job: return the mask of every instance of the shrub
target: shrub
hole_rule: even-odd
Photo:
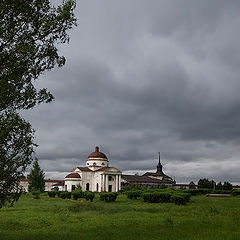
[[[33,195],[33,199],[40,199],[40,191],[32,191],[31,194]]]
[[[56,192],[54,191],[49,191],[47,192],[49,197],[53,197],[54,198],[56,194]]]
[[[103,201],[108,202],[112,202],[116,201],[118,194],[119,193],[113,192],[104,192],[100,193],[100,200]]]
[[[62,193],[61,191],[59,197],[63,199],[67,199],[66,198],[70,199],[71,197],[71,192],[66,191],[62,191]]]
[[[93,192],[87,191],[85,193],[84,191],[84,196],[87,201],[90,200],[92,202],[95,196],[95,194]]]
[[[239,196],[240,195],[240,191],[235,189],[231,191],[231,194],[234,196]]]
[[[73,192],[71,193],[74,200],[77,200],[79,198],[84,198],[84,193],[80,190],[73,190],[75,191],[71,191]]]
[[[196,189],[196,187],[193,181],[192,180],[189,184],[189,189]]]
[[[61,191],[55,191],[57,196],[60,197],[60,195]]]
[[[126,192],[127,196],[127,198],[132,199],[136,199],[140,197],[142,193],[142,191],[138,191],[136,190],[134,191],[130,191]]]
[[[191,199],[191,194],[185,193],[174,193],[171,197],[171,201],[175,203],[177,205],[185,205],[188,201],[189,203],[190,197]]]
[[[214,193],[212,192],[215,190],[207,189],[183,189],[185,190],[181,190],[181,192],[186,193],[188,193],[192,195],[193,196],[204,194]]]
[[[155,192],[146,192],[142,194],[142,196],[145,202],[155,203],[162,202],[170,202],[171,194],[172,193],[165,191],[167,192],[159,192],[161,191],[157,192],[157,191]]]

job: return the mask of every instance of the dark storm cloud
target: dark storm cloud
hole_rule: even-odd
[[[161,150],[166,171],[184,181],[203,176],[228,178],[236,181],[239,170],[239,151],[240,129],[238,124],[240,120],[239,69],[240,50],[238,41],[239,37],[240,19],[239,15],[240,5],[238,1],[156,1],[109,1],[83,1],[78,5],[79,27],[72,32],[70,45],[61,49],[68,61],[64,68],[55,70],[43,76],[39,84],[50,89],[56,97],[55,101],[49,105],[43,105],[33,111],[26,113],[36,130],[36,140],[39,145],[37,152],[45,171],[49,171],[49,176],[56,176],[56,172],[67,172],[75,166],[85,164],[85,160],[96,144],[109,156],[110,164],[122,170],[141,171],[154,169],[157,161],[157,152]],[[222,167],[227,162],[231,162],[231,167],[227,168]]]

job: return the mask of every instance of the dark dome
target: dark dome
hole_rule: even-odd
[[[102,158],[107,159],[107,157],[104,153],[100,152],[99,151],[99,147],[96,146],[95,151],[96,152],[92,152],[88,157],[89,158]]]
[[[69,174],[64,178],[81,178],[79,174],[74,172]]]

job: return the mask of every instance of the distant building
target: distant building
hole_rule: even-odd
[[[118,192],[121,188],[121,180],[122,172],[114,167],[109,167],[109,161],[106,155],[99,151],[99,147],[96,147],[94,152],[91,153],[86,161],[86,167],[77,167],[69,174],[65,178],[65,191],[71,191],[76,189],[77,185],[80,185],[83,191],[89,190],[95,192],[104,192],[102,191],[111,192]]]
[[[55,186],[59,186],[63,185],[64,181],[62,180],[53,180],[47,179],[49,180],[45,180],[45,191],[51,191]],[[28,192],[29,179],[21,179],[20,181],[20,185],[23,192]],[[58,189],[60,190],[59,187]]]
[[[175,185],[175,180],[163,173],[162,166],[160,159],[160,152],[159,155],[159,161],[157,167],[157,171],[155,172],[147,172],[141,176],[133,175],[122,175],[122,186],[124,187],[130,185],[139,185],[144,186],[148,188],[159,188],[163,185],[167,186],[168,187],[173,187],[174,183]]]

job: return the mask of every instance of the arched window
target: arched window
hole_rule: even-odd
[[[98,182],[96,186],[96,190],[98,193],[99,184],[98,186]]]
[[[105,165],[103,161],[102,164],[103,165]]]
[[[86,191],[89,191],[89,183],[87,183],[86,186]]]

